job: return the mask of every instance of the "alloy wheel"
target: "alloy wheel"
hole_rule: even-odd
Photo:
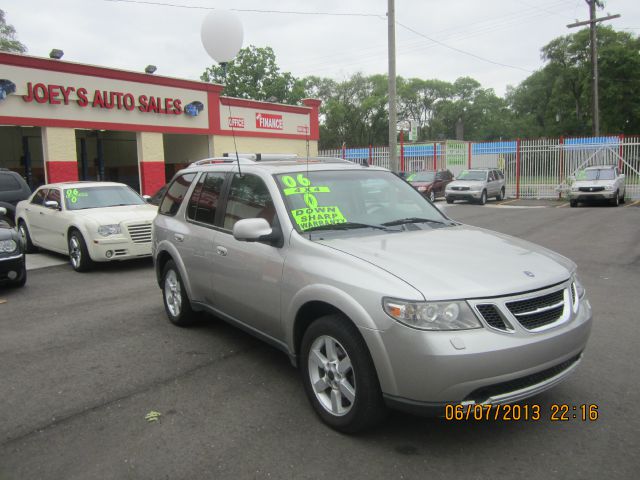
[[[182,295],[180,283],[174,270],[169,270],[165,277],[164,287],[165,301],[168,309],[172,316],[176,317],[180,316],[182,304]]]
[[[356,386],[355,375],[350,357],[342,345],[334,338],[326,334],[315,339],[309,352],[308,361],[309,378],[315,395],[318,401],[326,411],[335,416],[344,416],[352,409],[356,396]]]
[[[77,237],[74,234],[69,241],[69,254],[71,263],[74,269],[78,269],[80,267],[82,259],[82,253],[80,243]]]

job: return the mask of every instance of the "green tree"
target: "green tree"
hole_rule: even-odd
[[[21,53],[25,53],[27,50],[26,46],[20,42],[15,37],[15,28],[11,25],[6,23],[5,16],[5,12],[0,8],[0,51]]]
[[[261,48],[251,45],[240,50],[235,59],[228,63],[226,79],[222,65],[213,65],[207,68],[201,77],[202,81],[225,84],[224,95],[242,98],[291,104],[297,104],[305,95],[305,82],[298,79],[288,72],[281,72],[276,62],[276,57],[272,48],[268,47]]]
[[[557,38],[542,48],[542,58],[547,64],[507,93],[507,100],[514,115],[515,123],[520,126],[523,136],[590,135],[592,130],[592,107],[591,66],[588,28],[574,34]],[[616,32],[611,26],[597,27],[601,131],[608,133],[638,133],[640,128],[640,38],[625,32]]]

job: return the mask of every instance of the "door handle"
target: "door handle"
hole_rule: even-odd
[[[217,246],[216,249],[216,253],[219,255],[223,256],[227,256],[228,251],[227,250],[225,247],[221,246]]]
[[[178,242],[183,242],[184,240],[184,236],[185,235],[176,233],[175,235],[174,233],[174,239]]]

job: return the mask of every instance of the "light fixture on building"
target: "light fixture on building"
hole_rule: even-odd
[[[49,52],[49,57],[53,59],[57,59],[58,60],[62,58],[64,54],[63,50],[57,49],[52,49],[50,53]]]
[[[147,65],[147,67],[145,69],[145,73],[149,74],[153,74],[157,69],[158,68],[154,65]]]

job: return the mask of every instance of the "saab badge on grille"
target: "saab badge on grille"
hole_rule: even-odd
[[[535,276],[536,275],[532,272],[528,271],[523,271],[523,273],[527,276],[531,278],[534,278]]]

